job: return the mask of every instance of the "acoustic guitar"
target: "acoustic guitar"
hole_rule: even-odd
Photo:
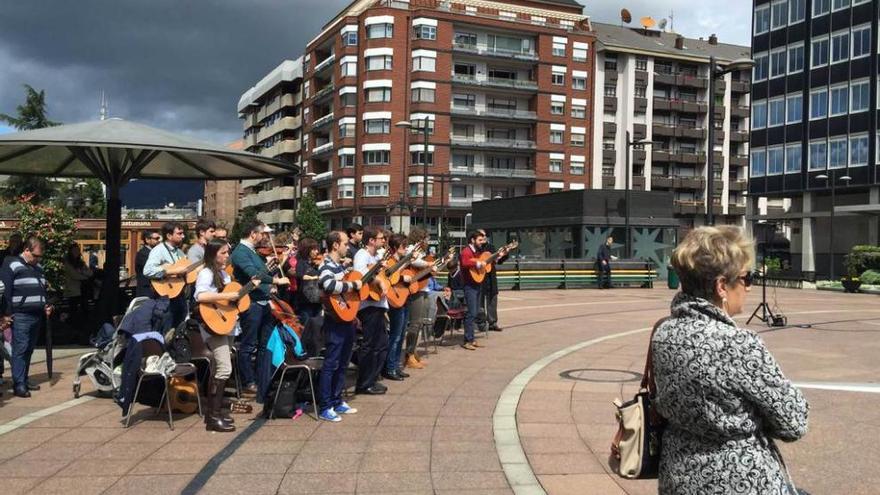
[[[250,307],[251,301],[248,294],[258,287],[253,280],[243,286],[237,282],[231,282],[225,286],[221,294],[238,293],[238,299],[234,301],[219,301],[207,303],[199,303],[199,314],[208,332],[220,336],[230,335],[234,329],[239,315]],[[253,278],[258,278],[268,272],[270,268],[264,268]]]
[[[411,282],[408,287],[409,293],[413,295],[426,288],[429,282],[429,280],[433,275],[433,267],[438,269],[449,262],[455,255],[455,247],[450,247],[446,255],[439,260],[435,261],[432,265],[417,272],[411,269],[409,269],[412,273],[407,273],[411,278]]]
[[[335,316],[339,320],[345,322],[350,322],[355,319],[361,302],[369,297],[370,291],[369,285],[373,281],[380,269],[384,267],[382,260],[370,267],[364,275],[350,268],[343,277],[341,281],[352,283],[358,280],[362,282],[361,288],[356,291],[350,291],[339,294],[325,295],[325,305]]]
[[[198,273],[196,269],[203,266],[203,261],[192,263],[186,258],[182,258],[174,263],[163,265],[162,269],[177,268],[186,268],[184,273],[159,279],[150,280],[153,288],[159,296],[166,296],[170,299],[177,297],[186,285],[195,283]]]
[[[483,266],[479,269],[473,268],[469,268],[469,273],[473,281],[477,283],[482,283],[485,278],[486,274],[491,272],[496,261],[500,256],[501,251],[506,249],[508,252],[514,249],[518,246],[518,241],[515,240],[493,253],[485,252],[477,256],[477,260],[482,262]]]
[[[386,265],[391,262],[389,261],[384,264],[388,267],[379,272],[376,277],[377,282],[371,285],[370,297],[375,301],[379,301],[383,295],[387,297],[392,287],[397,286],[401,284],[401,271],[406,268],[415,256],[420,253],[425,243],[420,243],[415,246],[398,261],[390,266]],[[407,296],[398,291],[396,292],[403,297],[404,304]],[[394,304],[401,304],[399,297]],[[397,308],[402,306],[393,306]]]

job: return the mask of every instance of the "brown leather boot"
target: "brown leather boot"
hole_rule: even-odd
[[[207,400],[208,407],[205,415],[206,427],[206,431],[229,432],[235,431],[235,426],[229,423],[223,419],[222,402],[223,404],[223,392],[226,380],[213,379],[209,385],[209,392]]]
[[[409,368],[418,369],[423,369],[424,365],[418,361],[414,354],[408,354],[406,360],[405,367]]]

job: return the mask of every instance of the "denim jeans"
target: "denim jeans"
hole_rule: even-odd
[[[268,390],[271,377],[271,366],[270,359],[266,350],[266,345],[273,326],[273,321],[269,306],[253,302],[248,310],[241,314],[241,326],[242,330],[238,358],[238,366],[242,383],[247,386],[256,383],[258,389],[257,394],[257,402],[262,403]],[[256,368],[251,360],[256,356]]]
[[[358,351],[358,371],[357,388],[361,390],[369,388],[375,384],[379,374],[387,359],[388,347],[388,334],[386,328],[385,308],[369,307],[359,311],[358,316],[362,324],[363,340]]]
[[[333,317],[328,315],[324,320],[322,331],[325,336],[325,356],[319,376],[318,391],[318,398],[321,410],[338,407],[341,403],[345,380],[345,373],[350,361],[355,333],[354,323],[336,321]]]
[[[464,339],[465,343],[469,343],[475,341],[475,329],[477,316],[479,312],[480,294],[480,290],[479,286],[466,285],[464,288],[464,293],[467,310],[464,322]]]
[[[388,352],[385,364],[385,371],[390,373],[396,371],[400,368],[401,358],[401,353],[404,333],[407,321],[408,311],[407,305],[400,308],[391,308],[388,313],[390,326],[389,337]]]
[[[12,327],[12,376],[14,388],[26,388],[28,378],[31,359],[43,321],[44,315],[39,313],[14,313]]]

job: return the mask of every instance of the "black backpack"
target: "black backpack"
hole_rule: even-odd
[[[190,341],[188,335],[189,326],[195,326],[198,330],[198,320],[190,319],[183,322],[171,332],[171,338],[166,341],[166,350],[176,363],[187,363],[191,361],[192,357],[192,350]]]

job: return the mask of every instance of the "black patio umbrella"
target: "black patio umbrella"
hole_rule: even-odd
[[[115,118],[105,120],[60,126],[0,135],[0,174],[42,176],[46,177],[97,178],[105,184],[107,200],[106,241],[106,256],[101,298],[104,308],[101,317],[107,322],[117,308],[121,249],[121,211],[120,188],[131,180],[138,178],[161,179],[203,179],[216,180],[249,179],[283,176],[294,176],[300,172],[295,165],[245,152],[233,150],[169,132]]]

